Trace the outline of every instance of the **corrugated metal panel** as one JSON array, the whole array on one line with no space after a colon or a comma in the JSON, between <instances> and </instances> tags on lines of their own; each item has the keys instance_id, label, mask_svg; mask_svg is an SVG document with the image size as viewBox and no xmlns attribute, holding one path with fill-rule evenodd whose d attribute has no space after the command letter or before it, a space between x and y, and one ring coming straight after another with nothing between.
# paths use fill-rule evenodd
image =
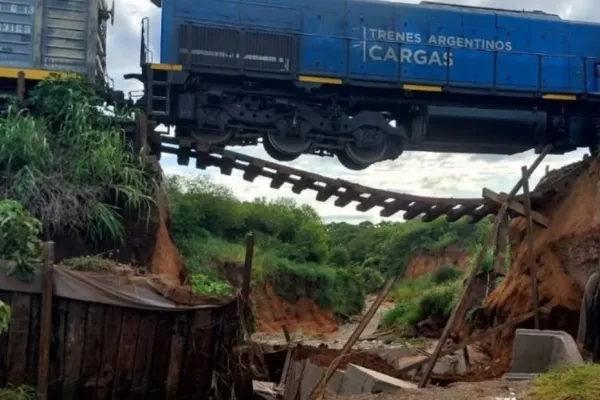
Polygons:
<instances>
[{"instance_id":1,"label":"corrugated metal panel","mask_svg":"<svg viewBox=\"0 0 600 400\"><path fill-rule=\"evenodd\" d=\"M36 0L17 0L13 1L0 1L0 65L10 67L32 67L34 60L33 53L34 55L33 43L35 19L35 6Z\"/></svg>"},{"instance_id":2,"label":"corrugated metal panel","mask_svg":"<svg viewBox=\"0 0 600 400\"><path fill-rule=\"evenodd\" d=\"M74 71L88 73L88 32L92 24L88 24L88 18L89 2L95 0L45 0L41 44L41 67L45 69Z\"/></svg>"}]
</instances>

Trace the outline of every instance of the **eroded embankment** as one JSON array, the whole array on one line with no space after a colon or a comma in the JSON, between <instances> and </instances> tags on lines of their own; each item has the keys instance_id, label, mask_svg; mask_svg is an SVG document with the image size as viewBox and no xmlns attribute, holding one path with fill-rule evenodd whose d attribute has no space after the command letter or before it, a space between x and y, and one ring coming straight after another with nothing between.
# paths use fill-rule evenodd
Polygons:
<instances>
[{"instance_id":1,"label":"eroded embankment","mask_svg":"<svg viewBox=\"0 0 600 400\"><path fill-rule=\"evenodd\" d=\"M283 324L287 327L290 332L296 332L314 335L327 335L338 331L338 323L332 311L327 309L321 309L313 299L303 298L293 303L287 302L278 295L271 284L262 284L253 291L252 295L256 313L257 323L257 331L265 333L281 333Z\"/></svg>"},{"instance_id":2,"label":"eroded embankment","mask_svg":"<svg viewBox=\"0 0 600 400\"><path fill-rule=\"evenodd\" d=\"M552 311L541 315L541 329L560 329L575 335L583 288L587 279L597 267L600 241L600 209L599 205L600 164L596 161L591 161L589 166L572 175L567 179L568 183L548 204L538 211L551 219L550 226L546 229L535 226L534 250L537 267L540 306ZM513 261L507 276L499 287L491 293L484 305L486 316L497 324L520 317L532 311L532 299L531 278L528 257L528 243L526 239L526 224L524 218L518 218L512 221L510 229L510 244ZM499 372L509 369L514 328L508 327L492 341L491 350L493 356L497 361ZM523 327L532 327L530 321Z\"/></svg>"},{"instance_id":3,"label":"eroded embankment","mask_svg":"<svg viewBox=\"0 0 600 400\"><path fill-rule=\"evenodd\" d=\"M471 257L468 250L463 248L450 246L434 252L432 251L418 250L414 252L407 266L404 278L409 280L417 278L424 275L433 273L443 267L453 267L465 272L471 263Z\"/></svg>"}]
</instances>

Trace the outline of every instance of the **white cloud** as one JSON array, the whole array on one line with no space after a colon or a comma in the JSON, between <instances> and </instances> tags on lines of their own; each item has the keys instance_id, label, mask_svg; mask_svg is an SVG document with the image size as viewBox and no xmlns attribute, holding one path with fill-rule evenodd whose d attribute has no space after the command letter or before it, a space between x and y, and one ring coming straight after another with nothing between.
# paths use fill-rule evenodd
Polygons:
<instances>
[{"instance_id":1,"label":"white cloud","mask_svg":"<svg viewBox=\"0 0 600 400\"><path fill-rule=\"evenodd\" d=\"M483 186L499 191L509 191L520 176L521 166L530 164L536 157L532 151L509 157L498 156L407 152L395 161L388 161L377 164L364 171L356 172L343 169L335 159L304 155L288 165L323 175L342 178L369 186L402 192L430 196L451 197L479 197ZM159 57L160 11L148 1L132 0L120 0L116 6L115 26L109 28L109 72L113 77L118 88L128 90L139 90L141 85L121 79L123 74L139 71L139 50L141 19L146 16L150 18L151 47L156 61ZM326 203L315 202L315 192L308 191L296 196L287 186L278 191L269 188L269 183L261 177L253 183L245 182L239 172L230 177L219 175L218 169L209 169L203 172L190 167L179 167L173 157L165 156L161 163L167 173L209 174L218 182L230 187L240 198L248 200L262 196L270 198L285 196L314 206L325 219L355 221L364 219L379 220L379 211L374 209L367 213L356 212L352 204L343 209L334 207L333 200ZM549 2L538 0L457 0L442 2L512 9L542 10L546 12L559 14L564 18L584 20L600 19L600 7L591 0L556 0ZM532 185L536 183L543 174L545 167L555 168L581 159L586 151L581 150L560 156L549 156L534 175ZM253 156L269 159L266 153L260 148L234 149ZM418 4L418 0L404 1Z\"/></svg>"}]
</instances>

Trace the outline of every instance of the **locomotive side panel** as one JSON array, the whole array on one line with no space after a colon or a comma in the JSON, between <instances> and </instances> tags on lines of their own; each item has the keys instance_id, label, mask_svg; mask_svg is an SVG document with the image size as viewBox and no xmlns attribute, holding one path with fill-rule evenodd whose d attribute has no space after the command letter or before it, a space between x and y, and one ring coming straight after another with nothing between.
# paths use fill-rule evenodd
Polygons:
<instances>
[{"instance_id":1,"label":"locomotive side panel","mask_svg":"<svg viewBox=\"0 0 600 400\"><path fill-rule=\"evenodd\" d=\"M290 161L305 153L337 157L346 168L361 169L378 161L396 159L405 150L479 152L511 154L552 142L556 154L595 144L600 82L600 45L594 42L600 32L600 25L560 20L558 16L535 12L522 12L429 3L409 4L378 0L203 0L162 0L161 64L148 64L148 111L161 123L178 125L178 134L221 146L262 144L271 156L281 161Z\"/></svg>"},{"instance_id":2,"label":"locomotive side panel","mask_svg":"<svg viewBox=\"0 0 600 400\"><path fill-rule=\"evenodd\" d=\"M378 1L339 0L324 2L293 0L278 2L264 0L260 2L209 0L199 3L192 0L163 1L161 63L182 63L179 49L189 47L189 41L197 41L195 52L223 52L222 58L241 57L236 53L245 49L227 45L216 27L292 35L299 46L294 56L298 62L298 74L343 78L347 80L385 82L395 86L405 83L428 84L447 87L539 93L595 93L597 84L596 67L600 62L600 48L593 40L600 32L600 25L565 21L548 14L507 12L499 10L432 4L408 4ZM245 56L277 57L280 49L269 55L268 40L258 54ZM181 36L182 25L197 25L203 39L190 33L194 28L186 28L187 38ZM235 39L238 45L248 42L238 34ZM213 30L209 41L205 43L208 33L199 28Z\"/></svg>"}]
</instances>

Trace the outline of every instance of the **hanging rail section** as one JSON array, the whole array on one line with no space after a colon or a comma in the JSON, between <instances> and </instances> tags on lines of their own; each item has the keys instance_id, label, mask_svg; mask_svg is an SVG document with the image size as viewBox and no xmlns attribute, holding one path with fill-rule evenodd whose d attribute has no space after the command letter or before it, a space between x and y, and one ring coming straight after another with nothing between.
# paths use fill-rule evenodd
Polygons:
<instances>
[{"instance_id":1,"label":"hanging rail section","mask_svg":"<svg viewBox=\"0 0 600 400\"><path fill-rule=\"evenodd\" d=\"M345 207L354 202L358 203L355 210L365 212L377 207L381 208L380 215L386 218L403 211L405 220L411 220L421 216L424 222L430 222L442 216L452 223L467 215L473 223L499 211L499 203L482 198L440 198L419 196L368 187L341 179L332 178L231 151L200 142L196 142L193 138L178 138L161 134L161 153L177 155L178 165L189 165L190 158L196 158L196 168L219 167L221 174L230 175L234 169L242 171L244 180L251 182L260 176L270 179L270 188L279 189L286 183L290 184L293 192L299 194L306 190L316 191L316 200L322 202L335 198L334 206ZM548 188L543 192L532 192L531 197L533 208L538 207L553 194L553 188ZM522 204L521 196L516 196L514 202Z\"/></svg>"}]
</instances>

